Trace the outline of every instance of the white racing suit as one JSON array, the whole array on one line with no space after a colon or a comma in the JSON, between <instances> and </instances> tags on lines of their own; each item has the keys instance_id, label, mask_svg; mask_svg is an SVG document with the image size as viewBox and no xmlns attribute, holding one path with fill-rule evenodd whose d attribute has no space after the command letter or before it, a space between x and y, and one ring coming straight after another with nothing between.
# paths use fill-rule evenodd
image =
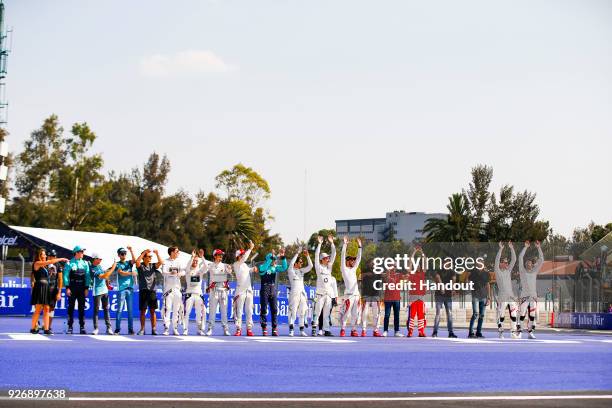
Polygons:
<instances>
[{"instance_id":1,"label":"white racing suit","mask_svg":"<svg viewBox=\"0 0 612 408\"><path fill-rule=\"evenodd\" d=\"M189 320L191 311L194 307L195 309L197 329L200 334L203 332L206 320L206 309L203 297L202 283L204 274L207 272L207 263L205 261L200 263L195 268L190 266L189 270L185 273L186 287L185 309L184 318L184 322L183 326L184 330L184 334L188 334Z\"/></svg>"},{"instance_id":2,"label":"white racing suit","mask_svg":"<svg viewBox=\"0 0 612 408\"><path fill-rule=\"evenodd\" d=\"M344 330L349 320L353 331L356 331L359 317L359 305L360 295L356 273L361 261L362 249L363 248L359 247L354 267L350 268L346 265L346 255L347 245L343 244L341 252L341 272L345 286L343 303L340 309L340 321L341 329Z\"/></svg>"},{"instance_id":3,"label":"white racing suit","mask_svg":"<svg viewBox=\"0 0 612 408\"><path fill-rule=\"evenodd\" d=\"M508 308L510 316L513 337L518 334L517 327L518 321L517 323L518 306L516 300L516 296L513 291L511 278L512 270L516 262L516 254L514 248L511 246L511 261L507 269L500 269L500 261L503 248L500 248L497 253L494 266L495 277L498 290L497 299L497 316L498 330L501 337L503 334L503 326L505 311Z\"/></svg>"},{"instance_id":4,"label":"white racing suit","mask_svg":"<svg viewBox=\"0 0 612 408\"><path fill-rule=\"evenodd\" d=\"M290 284L289 307L289 329L293 330L294 324L297 317L300 330L303 330L305 326L306 317L308 313L307 297L304 286L304 275L312 270L313 264L309 255L307 258L307 266L296 270L294 266L300 253L298 251L291 260L288 269L288 276Z\"/></svg>"},{"instance_id":5,"label":"white racing suit","mask_svg":"<svg viewBox=\"0 0 612 408\"><path fill-rule=\"evenodd\" d=\"M162 314L164 325L164 332L168 332L172 322L172 330L177 334L178 328L178 323L182 320L183 304L182 298L180 277L185 275L184 267L178 259L173 259L167 258L162 267L162 273L164 280L164 284L163 307Z\"/></svg>"},{"instance_id":6,"label":"white racing suit","mask_svg":"<svg viewBox=\"0 0 612 408\"><path fill-rule=\"evenodd\" d=\"M209 294L209 311L208 332L212 331L215 323L217 306L219 306L221 317L222 325L225 332L228 332L228 312L227 308L228 302L229 284L228 280L231 275L232 267L229 265L221 262L217 263L212 262L208 265L209 277L209 285L207 290Z\"/></svg>"},{"instance_id":7,"label":"white racing suit","mask_svg":"<svg viewBox=\"0 0 612 408\"><path fill-rule=\"evenodd\" d=\"M241 256L240 260L233 263L232 267L237 281L235 294L233 298L233 311L236 329L237 331L241 330L242 324L242 316L244 311L247 329L250 330L253 326L253 291L251 277L251 272L255 270L255 268L250 268L245 262L251 254L251 250L249 249Z\"/></svg>"},{"instance_id":8,"label":"white racing suit","mask_svg":"<svg viewBox=\"0 0 612 408\"><path fill-rule=\"evenodd\" d=\"M543 254L540 247L537 248L538 252L538 260L529 271L526 269L524 263L524 256L527 248L525 246L519 254L519 272L521 285L520 298L520 321L517 330L519 332L521 331L521 327L525 318L528 313L529 319L527 327L530 334L535 330L536 318L538 313L537 292L537 285L536 287L537 276L543 264L544 260Z\"/></svg>"},{"instance_id":9,"label":"white racing suit","mask_svg":"<svg viewBox=\"0 0 612 408\"><path fill-rule=\"evenodd\" d=\"M363 331L367 330L367 325L370 312L373 318L373 324L375 331L379 331L380 327L380 321L382 314L382 312L380 296L364 296L362 303L360 317L361 326Z\"/></svg>"},{"instance_id":10,"label":"white racing suit","mask_svg":"<svg viewBox=\"0 0 612 408\"><path fill-rule=\"evenodd\" d=\"M315 269L317 276L315 302L315 310L312 321L312 329L313 335L316 334L317 326L319 317L322 313L323 319L323 327L324 331L330 331L329 319L332 306L332 300L334 296L334 292L332 274L332 268L336 254L335 244L331 243L331 253L329 261L326 267L320 263L319 254L320 256L321 243L319 243L315 252Z\"/></svg>"}]
</instances>

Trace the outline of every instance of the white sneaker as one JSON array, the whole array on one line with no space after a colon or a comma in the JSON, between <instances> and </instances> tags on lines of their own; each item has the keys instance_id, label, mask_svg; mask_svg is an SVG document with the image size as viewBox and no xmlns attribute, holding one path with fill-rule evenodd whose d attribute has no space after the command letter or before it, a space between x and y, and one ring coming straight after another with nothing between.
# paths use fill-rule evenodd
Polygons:
<instances>
[{"instance_id":1,"label":"white sneaker","mask_svg":"<svg viewBox=\"0 0 612 408\"><path fill-rule=\"evenodd\" d=\"M183 336L187 336L188 335L188 331L186 328L183 332Z\"/></svg>"},{"instance_id":2,"label":"white sneaker","mask_svg":"<svg viewBox=\"0 0 612 408\"><path fill-rule=\"evenodd\" d=\"M229 336L231 335L229 330L226 328L224 328L224 336Z\"/></svg>"},{"instance_id":3,"label":"white sneaker","mask_svg":"<svg viewBox=\"0 0 612 408\"><path fill-rule=\"evenodd\" d=\"M323 334L323 330L319 330L318 332L318 336L322 336Z\"/></svg>"},{"instance_id":4,"label":"white sneaker","mask_svg":"<svg viewBox=\"0 0 612 408\"><path fill-rule=\"evenodd\" d=\"M175 336L179 336L179 333L177 329L175 329L177 328L173 329L173 335Z\"/></svg>"},{"instance_id":5,"label":"white sneaker","mask_svg":"<svg viewBox=\"0 0 612 408\"><path fill-rule=\"evenodd\" d=\"M500 338L498 339L504 339L504 335L503 331L499 331L498 337Z\"/></svg>"},{"instance_id":6,"label":"white sneaker","mask_svg":"<svg viewBox=\"0 0 612 408\"><path fill-rule=\"evenodd\" d=\"M167 329L165 329L163 333L164 336L168 336L169 334L169 330Z\"/></svg>"},{"instance_id":7,"label":"white sneaker","mask_svg":"<svg viewBox=\"0 0 612 408\"><path fill-rule=\"evenodd\" d=\"M144 335L145 333L144 329L142 329L138 331L137 334L138 335Z\"/></svg>"},{"instance_id":8,"label":"white sneaker","mask_svg":"<svg viewBox=\"0 0 612 408\"><path fill-rule=\"evenodd\" d=\"M382 337L387 337L388 336L388 332L386 331L384 331L382 335Z\"/></svg>"},{"instance_id":9,"label":"white sneaker","mask_svg":"<svg viewBox=\"0 0 612 408\"><path fill-rule=\"evenodd\" d=\"M514 339L521 339L522 335L522 333L520 332L513 332L511 336L513 340Z\"/></svg>"},{"instance_id":10,"label":"white sneaker","mask_svg":"<svg viewBox=\"0 0 612 408\"><path fill-rule=\"evenodd\" d=\"M99 331L97 328L92 331L92 335L98 335Z\"/></svg>"},{"instance_id":11,"label":"white sneaker","mask_svg":"<svg viewBox=\"0 0 612 408\"><path fill-rule=\"evenodd\" d=\"M209 328L206 332L206 336L212 336L212 328Z\"/></svg>"},{"instance_id":12,"label":"white sneaker","mask_svg":"<svg viewBox=\"0 0 612 408\"><path fill-rule=\"evenodd\" d=\"M398 332L395 332L394 336L397 337L404 337L404 336L401 332L397 331Z\"/></svg>"},{"instance_id":13,"label":"white sneaker","mask_svg":"<svg viewBox=\"0 0 612 408\"><path fill-rule=\"evenodd\" d=\"M300 336L303 337L308 337L308 335L305 331L301 330L300 332Z\"/></svg>"},{"instance_id":14,"label":"white sneaker","mask_svg":"<svg viewBox=\"0 0 612 408\"><path fill-rule=\"evenodd\" d=\"M198 332L198 335L202 336L205 335L204 329L203 331L201 328Z\"/></svg>"},{"instance_id":15,"label":"white sneaker","mask_svg":"<svg viewBox=\"0 0 612 408\"><path fill-rule=\"evenodd\" d=\"M294 330L290 330L289 332L289 336L292 337L294 336Z\"/></svg>"},{"instance_id":16,"label":"white sneaker","mask_svg":"<svg viewBox=\"0 0 612 408\"><path fill-rule=\"evenodd\" d=\"M536 339L536 337L534 333L532 332L534 331L530 331L528 334L528 338L531 339Z\"/></svg>"}]
</instances>

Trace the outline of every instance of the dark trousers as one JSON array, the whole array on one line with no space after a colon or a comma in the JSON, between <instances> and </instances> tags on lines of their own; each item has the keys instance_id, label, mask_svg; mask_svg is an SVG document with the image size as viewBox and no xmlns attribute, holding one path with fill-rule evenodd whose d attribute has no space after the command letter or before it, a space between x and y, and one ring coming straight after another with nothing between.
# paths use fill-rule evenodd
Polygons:
<instances>
[{"instance_id":1,"label":"dark trousers","mask_svg":"<svg viewBox=\"0 0 612 408\"><path fill-rule=\"evenodd\" d=\"M94 329L98 329L98 324L100 304L104 313L104 318L107 329L111 329L110 315L109 306L109 298L107 293L95 296L94 296L93 319L93 323Z\"/></svg>"},{"instance_id":2,"label":"dark trousers","mask_svg":"<svg viewBox=\"0 0 612 408\"><path fill-rule=\"evenodd\" d=\"M68 327L72 328L74 320L73 313L74 315L75 302L78 302L78 310L79 324L82 329L85 325L85 287L78 287L72 288L71 286L71 296L69 296L69 302L67 311L68 317Z\"/></svg>"},{"instance_id":3,"label":"dark trousers","mask_svg":"<svg viewBox=\"0 0 612 408\"><path fill-rule=\"evenodd\" d=\"M384 331L388 331L389 323L391 308L393 308L394 322L394 328L395 332L398 332L400 328L399 327L400 301L385 301L384 326Z\"/></svg>"},{"instance_id":4,"label":"dark trousers","mask_svg":"<svg viewBox=\"0 0 612 408\"><path fill-rule=\"evenodd\" d=\"M469 333L473 333L473 329L475 321L477 320L477 328L476 332L481 334L486 307L486 298L480 298L472 297L472 306L473 312L470 321L469 329Z\"/></svg>"},{"instance_id":5,"label":"dark trousers","mask_svg":"<svg viewBox=\"0 0 612 408\"><path fill-rule=\"evenodd\" d=\"M275 284L262 284L260 292L260 323L262 328L265 329L267 325L267 319L268 305L270 308L271 314L272 328L275 329L277 328L277 316L278 312L277 303L276 287Z\"/></svg>"}]
</instances>

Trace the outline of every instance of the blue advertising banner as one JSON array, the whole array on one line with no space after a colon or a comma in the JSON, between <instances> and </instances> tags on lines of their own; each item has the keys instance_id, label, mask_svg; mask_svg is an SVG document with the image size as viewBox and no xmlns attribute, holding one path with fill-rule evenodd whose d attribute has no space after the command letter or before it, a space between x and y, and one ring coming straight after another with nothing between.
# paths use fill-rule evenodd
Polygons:
<instances>
[{"instance_id":1,"label":"blue advertising banner","mask_svg":"<svg viewBox=\"0 0 612 408\"><path fill-rule=\"evenodd\" d=\"M2 287L0 290L0 316L31 316L34 307L30 305L30 288L12 287ZM287 323L288 319L289 307L287 286L279 285L277 293L278 299L278 317L279 323ZM68 300L63 291L61 297L57 303L55 311L55 317L65 317L67 313ZM111 318L115 318L117 314L119 295L119 291L110 291L109 296L110 310ZM253 318L255 322L259 321L260 308L259 299L259 285L254 285L254 313ZM230 320L234 320L232 304L232 300L235 290L235 282L231 282L228 303L228 311ZM93 299L91 293L86 300L85 311L86 318L91 318L93 314ZM135 291L133 298L133 317L139 317L138 304L138 291ZM159 289L157 293L158 305L157 316L160 317L163 293ZM310 299L314 297L314 288L306 287L306 291ZM123 319L127 317L127 306L121 311ZM204 300L208 309L208 295L204 294ZM195 319L195 312L193 309L189 318ZM220 320L220 312L216 312L217 320ZM100 312L99 317L103 318L103 312ZM77 314L75 309L75 319Z\"/></svg>"},{"instance_id":2,"label":"blue advertising banner","mask_svg":"<svg viewBox=\"0 0 612 408\"><path fill-rule=\"evenodd\" d=\"M588 329L597 330L612 330L612 313L559 313L555 319L555 327L562 328Z\"/></svg>"}]
</instances>

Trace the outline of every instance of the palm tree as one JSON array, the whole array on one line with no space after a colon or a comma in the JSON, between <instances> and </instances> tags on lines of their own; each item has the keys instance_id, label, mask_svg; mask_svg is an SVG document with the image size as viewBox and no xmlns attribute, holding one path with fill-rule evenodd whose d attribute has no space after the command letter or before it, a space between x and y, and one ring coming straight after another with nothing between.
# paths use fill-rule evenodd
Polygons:
<instances>
[{"instance_id":1,"label":"palm tree","mask_svg":"<svg viewBox=\"0 0 612 408\"><path fill-rule=\"evenodd\" d=\"M447 208L449 213L445 219L431 218L426 221L423 231L426 235L426 242L468 242L474 235L474 226L472 221L472 217L468 203L463 194L456 193L449 197L449 201Z\"/></svg>"}]
</instances>

